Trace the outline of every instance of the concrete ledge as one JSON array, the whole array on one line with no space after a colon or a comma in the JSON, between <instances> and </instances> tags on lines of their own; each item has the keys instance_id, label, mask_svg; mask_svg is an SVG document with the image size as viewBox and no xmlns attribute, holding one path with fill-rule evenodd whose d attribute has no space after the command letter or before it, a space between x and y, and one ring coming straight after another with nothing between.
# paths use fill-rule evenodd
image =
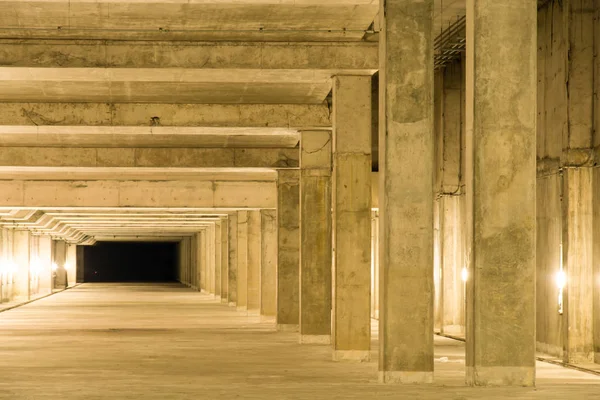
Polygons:
<instances>
[{"instance_id":1,"label":"concrete ledge","mask_svg":"<svg viewBox=\"0 0 600 400\"><path fill-rule=\"evenodd\" d=\"M379 371L379 382L386 384L429 384L433 383L433 371Z\"/></svg>"},{"instance_id":2,"label":"concrete ledge","mask_svg":"<svg viewBox=\"0 0 600 400\"><path fill-rule=\"evenodd\" d=\"M333 361L337 361L366 362L370 361L370 350L333 350Z\"/></svg>"},{"instance_id":3,"label":"concrete ledge","mask_svg":"<svg viewBox=\"0 0 600 400\"><path fill-rule=\"evenodd\" d=\"M300 335L299 339L299 343L302 344L330 344L331 342L331 336L329 335Z\"/></svg>"},{"instance_id":4,"label":"concrete ledge","mask_svg":"<svg viewBox=\"0 0 600 400\"><path fill-rule=\"evenodd\" d=\"M518 367L512 366L498 367L466 366L466 384L472 386L516 386L533 387L535 384L535 366L527 367Z\"/></svg>"},{"instance_id":5,"label":"concrete ledge","mask_svg":"<svg viewBox=\"0 0 600 400\"><path fill-rule=\"evenodd\" d=\"M298 332L299 330L299 325L295 324L277 324L277 331L284 332Z\"/></svg>"}]
</instances>

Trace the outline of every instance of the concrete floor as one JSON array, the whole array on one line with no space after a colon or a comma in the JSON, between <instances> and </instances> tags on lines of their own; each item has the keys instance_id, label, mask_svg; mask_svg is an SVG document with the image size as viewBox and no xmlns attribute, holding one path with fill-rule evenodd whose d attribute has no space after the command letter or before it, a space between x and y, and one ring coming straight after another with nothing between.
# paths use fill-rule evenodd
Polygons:
<instances>
[{"instance_id":1,"label":"concrete floor","mask_svg":"<svg viewBox=\"0 0 600 400\"><path fill-rule=\"evenodd\" d=\"M538 363L538 388L470 388L464 386L464 348L462 342L436 337L436 384L432 386L386 386L377 383L377 363L345 364L332 362L328 345L298 345L296 334L275 332L271 323L259 323L258 318L249 317L206 296L175 284L152 285L138 284L86 284L0 314L0 399L197 399L249 398L260 399L358 399L373 398L440 399L500 398L533 399L600 399L600 377L544 363ZM378 360L375 349L372 360Z\"/></svg>"}]
</instances>

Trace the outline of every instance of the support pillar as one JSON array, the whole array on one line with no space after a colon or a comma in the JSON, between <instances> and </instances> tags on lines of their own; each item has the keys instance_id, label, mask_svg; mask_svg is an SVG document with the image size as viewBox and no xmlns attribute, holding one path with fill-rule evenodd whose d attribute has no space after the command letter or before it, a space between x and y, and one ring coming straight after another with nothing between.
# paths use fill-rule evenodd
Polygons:
<instances>
[{"instance_id":1,"label":"support pillar","mask_svg":"<svg viewBox=\"0 0 600 400\"><path fill-rule=\"evenodd\" d=\"M67 275L67 285L70 287L76 284L76 270L77 266L76 249L76 245L71 243L66 243L66 259L65 268Z\"/></svg>"},{"instance_id":2,"label":"support pillar","mask_svg":"<svg viewBox=\"0 0 600 400\"><path fill-rule=\"evenodd\" d=\"M57 289L61 290L66 288L68 284L67 272L65 268L67 251L66 244L65 240L53 240L53 251L52 255L53 265L53 289Z\"/></svg>"},{"instance_id":3,"label":"support pillar","mask_svg":"<svg viewBox=\"0 0 600 400\"><path fill-rule=\"evenodd\" d=\"M203 229L200 233L200 288L202 293L208 293L208 286L207 284L208 280L207 265L208 260L207 253L207 230Z\"/></svg>"},{"instance_id":4,"label":"support pillar","mask_svg":"<svg viewBox=\"0 0 600 400\"><path fill-rule=\"evenodd\" d=\"M276 210L266 210L261 210L261 304L261 308L260 312L263 320L268 321L274 321L275 319L277 306L276 302L277 290L277 217Z\"/></svg>"},{"instance_id":5,"label":"support pillar","mask_svg":"<svg viewBox=\"0 0 600 400\"><path fill-rule=\"evenodd\" d=\"M333 216L334 258L333 359L337 361L347 360L366 361L370 360L371 326L371 199L371 180L372 164L371 149L372 121L372 84L370 76L336 76L333 83L333 100L334 104L333 121Z\"/></svg>"},{"instance_id":6,"label":"support pillar","mask_svg":"<svg viewBox=\"0 0 600 400\"><path fill-rule=\"evenodd\" d=\"M222 241L221 232L221 222L217 221L214 226L215 247L214 248L215 270L215 275L214 279L215 283L215 296L220 299L221 295L221 252L222 248L221 239Z\"/></svg>"},{"instance_id":7,"label":"support pillar","mask_svg":"<svg viewBox=\"0 0 600 400\"><path fill-rule=\"evenodd\" d=\"M228 240L229 252L228 256L229 260L228 279L228 302L229 306L236 306L237 302L237 222L238 220L237 213L232 213L228 215L228 223L229 227L228 232Z\"/></svg>"},{"instance_id":8,"label":"support pillar","mask_svg":"<svg viewBox=\"0 0 600 400\"><path fill-rule=\"evenodd\" d=\"M13 230L13 259L16 269L14 275L13 292L15 297L21 300L28 300L30 296L30 232L26 230Z\"/></svg>"},{"instance_id":9,"label":"support pillar","mask_svg":"<svg viewBox=\"0 0 600 400\"><path fill-rule=\"evenodd\" d=\"M261 256L261 231L260 210L248 211L247 238L248 243L247 264L247 303L248 314L256 316L260 315L260 300Z\"/></svg>"},{"instance_id":10,"label":"support pillar","mask_svg":"<svg viewBox=\"0 0 600 400\"><path fill-rule=\"evenodd\" d=\"M331 131L302 131L301 135L300 176L300 317L299 321L300 343L316 343L329 344L331 340L331 294L332 286L331 197Z\"/></svg>"},{"instance_id":11,"label":"support pillar","mask_svg":"<svg viewBox=\"0 0 600 400\"><path fill-rule=\"evenodd\" d=\"M277 211L278 233L278 259L277 282L277 329L283 331L297 331L299 322L299 269L300 261L299 196L299 170L278 170L278 204Z\"/></svg>"},{"instance_id":12,"label":"support pillar","mask_svg":"<svg viewBox=\"0 0 600 400\"><path fill-rule=\"evenodd\" d=\"M215 249L216 245L215 232L215 225L212 225L207 228L207 237L206 241L207 245L207 252L206 250L207 258L207 289L208 293L214 295L215 293L215 276L216 266Z\"/></svg>"},{"instance_id":13,"label":"support pillar","mask_svg":"<svg viewBox=\"0 0 600 400\"><path fill-rule=\"evenodd\" d=\"M433 76L433 0L381 0L380 15L381 20L379 93L380 99L379 173L380 177L380 314L379 337L380 345L379 376L382 383L433 383Z\"/></svg>"},{"instance_id":14,"label":"support pillar","mask_svg":"<svg viewBox=\"0 0 600 400\"><path fill-rule=\"evenodd\" d=\"M85 247L78 244L77 249L77 264L76 279L77 283L83 283L84 281L84 251Z\"/></svg>"},{"instance_id":15,"label":"support pillar","mask_svg":"<svg viewBox=\"0 0 600 400\"><path fill-rule=\"evenodd\" d=\"M229 223L227 218L221 218L221 274L220 272L221 280L221 303L227 304L229 295L228 292L228 287L229 253L228 239L229 231Z\"/></svg>"},{"instance_id":16,"label":"support pillar","mask_svg":"<svg viewBox=\"0 0 600 400\"><path fill-rule=\"evenodd\" d=\"M237 309L241 311L246 311L248 304L247 288L248 282L248 211L238 211L237 226Z\"/></svg>"},{"instance_id":17,"label":"support pillar","mask_svg":"<svg viewBox=\"0 0 600 400\"><path fill-rule=\"evenodd\" d=\"M537 4L535 0L500 2L493 0L467 0L466 111L466 211L467 264L470 277L467 284L466 343L466 382L471 385L506 385L533 386L535 382L535 297L536 189Z\"/></svg>"},{"instance_id":18,"label":"support pillar","mask_svg":"<svg viewBox=\"0 0 600 400\"><path fill-rule=\"evenodd\" d=\"M40 293L43 294L51 293L52 289L52 240L50 236L38 236L38 250L39 284ZM74 264L78 267L78 263Z\"/></svg>"}]
</instances>

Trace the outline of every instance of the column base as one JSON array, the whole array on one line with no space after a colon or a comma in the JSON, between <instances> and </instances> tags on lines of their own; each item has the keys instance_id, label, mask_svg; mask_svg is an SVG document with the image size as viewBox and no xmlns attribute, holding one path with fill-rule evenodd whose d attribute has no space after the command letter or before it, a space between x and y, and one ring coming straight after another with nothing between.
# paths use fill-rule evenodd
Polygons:
<instances>
[{"instance_id":1,"label":"column base","mask_svg":"<svg viewBox=\"0 0 600 400\"><path fill-rule=\"evenodd\" d=\"M237 311L239 311L246 312L247 310L247 306L238 306L236 307Z\"/></svg>"},{"instance_id":2,"label":"column base","mask_svg":"<svg viewBox=\"0 0 600 400\"><path fill-rule=\"evenodd\" d=\"M247 315L250 316L260 316L260 311L258 310L247 310Z\"/></svg>"},{"instance_id":3,"label":"column base","mask_svg":"<svg viewBox=\"0 0 600 400\"><path fill-rule=\"evenodd\" d=\"M299 343L302 344L331 344L331 336L329 335L300 335L299 339Z\"/></svg>"},{"instance_id":4,"label":"column base","mask_svg":"<svg viewBox=\"0 0 600 400\"><path fill-rule=\"evenodd\" d=\"M295 324L277 324L277 331L284 332L298 332L299 330L299 325Z\"/></svg>"},{"instance_id":5,"label":"column base","mask_svg":"<svg viewBox=\"0 0 600 400\"><path fill-rule=\"evenodd\" d=\"M433 383L433 371L379 371L379 382L386 384L429 384Z\"/></svg>"},{"instance_id":6,"label":"column base","mask_svg":"<svg viewBox=\"0 0 600 400\"><path fill-rule=\"evenodd\" d=\"M535 367L486 367L476 366L478 367L466 366L466 384L472 386L516 386L533 387L535 384Z\"/></svg>"},{"instance_id":7,"label":"column base","mask_svg":"<svg viewBox=\"0 0 600 400\"><path fill-rule=\"evenodd\" d=\"M260 316L260 320L261 322L270 323L275 323L276 321L276 317L274 316L270 316L262 315Z\"/></svg>"},{"instance_id":8,"label":"column base","mask_svg":"<svg viewBox=\"0 0 600 400\"><path fill-rule=\"evenodd\" d=\"M225 298L221 298L221 303L224 304L228 304L228 300Z\"/></svg>"},{"instance_id":9,"label":"column base","mask_svg":"<svg viewBox=\"0 0 600 400\"><path fill-rule=\"evenodd\" d=\"M370 361L370 350L333 350L333 361L367 362Z\"/></svg>"},{"instance_id":10,"label":"column base","mask_svg":"<svg viewBox=\"0 0 600 400\"><path fill-rule=\"evenodd\" d=\"M231 307L235 307L237 306L236 302L228 302L228 306Z\"/></svg>"}]
</instances>

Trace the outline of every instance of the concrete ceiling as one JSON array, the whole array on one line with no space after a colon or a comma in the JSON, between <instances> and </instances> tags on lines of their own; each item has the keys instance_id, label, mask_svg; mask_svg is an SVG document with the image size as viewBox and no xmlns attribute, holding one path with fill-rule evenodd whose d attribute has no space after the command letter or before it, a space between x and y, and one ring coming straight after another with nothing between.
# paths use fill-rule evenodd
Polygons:
<instances>
[{"instance_id":1,"label":"concrete ceiling","mask_svg":"<svg viewBox=\"0 0 600 400\"><path fill-rule=\"evenodd\" d=\"M156 0L24 0L14 1L1 0L0 5L0 37L58 37L112 39L123 39L129 37L145 40L268 40L273 41L340 40L361 41L365 31L373 21L378 10L380 0Z\"/></svg>"}]
</instances>

